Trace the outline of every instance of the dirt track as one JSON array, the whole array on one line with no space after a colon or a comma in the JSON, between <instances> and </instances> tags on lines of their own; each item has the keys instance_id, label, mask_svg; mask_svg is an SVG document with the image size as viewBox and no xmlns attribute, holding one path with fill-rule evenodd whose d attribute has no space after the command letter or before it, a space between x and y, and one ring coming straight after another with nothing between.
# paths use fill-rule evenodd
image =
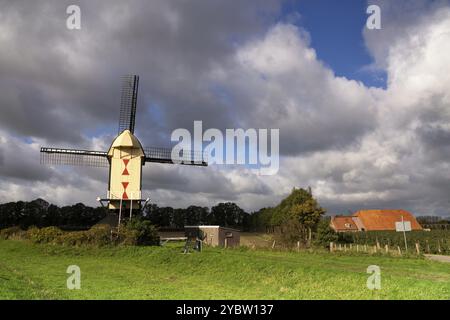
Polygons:
<instances>
[{"instance_id":1,"label":"dirt track","mask_svg":"<svg viewBox=\"0 0 450 320\"><path fill-rule=\"evenodd\" d=\"M429 259L432 260L442 262L450 263L450 256L439 255L435 255L428 254L424 255Z\"/></svg>"}]
</instances>

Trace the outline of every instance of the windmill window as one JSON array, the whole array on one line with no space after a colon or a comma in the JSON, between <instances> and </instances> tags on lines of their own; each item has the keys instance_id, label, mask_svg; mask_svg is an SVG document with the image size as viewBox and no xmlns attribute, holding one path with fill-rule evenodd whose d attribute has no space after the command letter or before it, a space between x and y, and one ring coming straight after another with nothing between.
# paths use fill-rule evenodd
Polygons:
<instances>
[{"instance_id":1,"label":"windmill window","mask_svg":"<svg viewBox=\"0 0 450 320\"><path fill-rule=\"evenodd\" d=\"M351 228L351 224L349 223L345 223L345 227L347 228Z\"/></svg>"}]
</instances>

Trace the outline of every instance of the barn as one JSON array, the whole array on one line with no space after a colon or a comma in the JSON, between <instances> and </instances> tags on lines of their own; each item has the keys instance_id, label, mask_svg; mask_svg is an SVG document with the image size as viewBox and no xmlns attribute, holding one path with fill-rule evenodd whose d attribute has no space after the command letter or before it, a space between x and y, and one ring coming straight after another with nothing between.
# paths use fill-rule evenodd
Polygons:
<instances>
[{"instance_id":1,"label":"barn","mask_svg":"<svg viewBox=\"0 0 450 320\"><path fill-rule=\"evenodd\" d=\"M232 247L236 247L240 245L240 231L232 228L217 226L185 226L185 230L186 236L193 234L198 234L198 230L201 230L204 236L203 243L211 246Z\"/></svg>"},{"instance_id":2,"label":"barn","mask_svg":"<svg viewBox=\"0 0 450 320\"><path fill-rule=\"evenodd\" d=\"M417 221L413 214L405 210L400 209L392 210L388 209L384 210L375 209L377 210L361 210L350 216L336 216L331 218L330 226L337 232L375 231L395 231L396 229L395 223L402 221L410 221L412 230L422 230L421 226Z\"/></svg>"}]
</instances>

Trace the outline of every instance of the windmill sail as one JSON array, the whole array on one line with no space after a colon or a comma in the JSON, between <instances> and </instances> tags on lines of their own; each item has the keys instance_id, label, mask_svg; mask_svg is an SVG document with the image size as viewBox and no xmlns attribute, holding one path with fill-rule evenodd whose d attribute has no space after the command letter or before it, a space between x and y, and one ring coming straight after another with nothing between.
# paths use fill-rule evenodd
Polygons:
<instances>
[{"instance_id":1,"label":"windmill sail","mask_svg":"<svg viewBox=\"0 0 450 320\"><path fill-rule=\"evenodd\" d=\"M41 150L41 156L40 158L41 164L54 165L68 165L79 166L102 167L109 167L109 162L107 156L107 152L71 149L52 148L42 147Z\"/></svg>"},{"instance_id":2,"label":"windmill sail","mask_svg":"<svg viewBox=\"0 0 450 320\"><path fill-rule=\"evenodd\" d=\"M180 154L179 154L177 159L172 159L172 149L166 148L161 148L151 147L149 148L144 148L145 158L145 162L162 163L177 164L199 166L207 166L207 159L206 154L200 151L185 150Z\"/></svg>"},{"instance_id":3,"label":"windmill sail","mask_svg":"<svg viewBox=\"0 0 450 320\"><path fill-rule=\"evenodd\" d=\"M129 130L134 134L137 99L138 90L139 82L139 76L133 75L124 76L122 80L122 87L121 104L119 120L119 134L125 130Z\"/></svg>"}]
</instances>

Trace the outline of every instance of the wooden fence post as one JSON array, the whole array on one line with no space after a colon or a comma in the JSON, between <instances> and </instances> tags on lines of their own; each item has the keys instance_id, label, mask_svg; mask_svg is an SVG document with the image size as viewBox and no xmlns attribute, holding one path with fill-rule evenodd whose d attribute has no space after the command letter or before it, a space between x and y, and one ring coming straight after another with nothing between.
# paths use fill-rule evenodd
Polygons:
<instances>
[{"instance_id":1,"label":"wooden fence post","mask_svg":"<svg viewBox=\"0 0 450 320\"><path fill-rule=\"evenodd\" d=\"M330 242L330 252L333 252L333 242Z\"/></svg>"},{"instance_id":2,"label":"wooden fence post","mask_svg":"<svg viewBox=\"0 0 450 320\"><path fill-rule=\"evenodd\" d=\"M440 240L439 239L437 240L438 244L438 252L441 253Z\"/></svg>"},{"instance_id":3,"label":"wooden fence post","mask_svg":"<svg viewBox=\"0 0 450 320\"><path fill-rule=\"evenodd\" d=\"M386 253L389 253L389 247L386 243L385 248Z\"/></svg>"},{"instance_id":4,"label":"wooden fence post","mask_svg":"<svg viewBox=\"0 0 450 320\"><path fill-rule=\"evenodd\" d=\"M356 251L359 252L359 244L357 244L356 247Z\"/></svg>"},{"instance_id":5,"label":"wooden fence post","mask_svg":"<svg viewBox=\"0 0 450 320\"><path fill-rule=\"evenodd\" d=\"M418 242L417 241L415 245L416 247L416 251L419 256L420 253L420 246Z\"/></svg>"},{"instance_id":6,"label":"wooden fence post","mask_svg":"<svg viewBox=\"0 0 450 320\"><path fill-rule=\"evenodd\" d=\"M397 246L398 252L400 256L402 255L401 251L400 246Z\"/></svg>"},{"instance_id":7,"label":"wooden fence post","mask_svg":"<svg viewBox=\"0 0 450 320\"><path fill-rule=\"evenodd\" d=\"M300 250L300 241L298 241L297 244L297 252L301 251Z\"/></svg>"},{"instance_id":8,"label":"wooden fence post","mask_svg":"<svg viewBox=\"0 0 450 320\"><path fill-rule=\"evenodd\" d=\"M272 249L274 249L276 242L274 239L272 246Z\"/></svg>"}]
</instances>

